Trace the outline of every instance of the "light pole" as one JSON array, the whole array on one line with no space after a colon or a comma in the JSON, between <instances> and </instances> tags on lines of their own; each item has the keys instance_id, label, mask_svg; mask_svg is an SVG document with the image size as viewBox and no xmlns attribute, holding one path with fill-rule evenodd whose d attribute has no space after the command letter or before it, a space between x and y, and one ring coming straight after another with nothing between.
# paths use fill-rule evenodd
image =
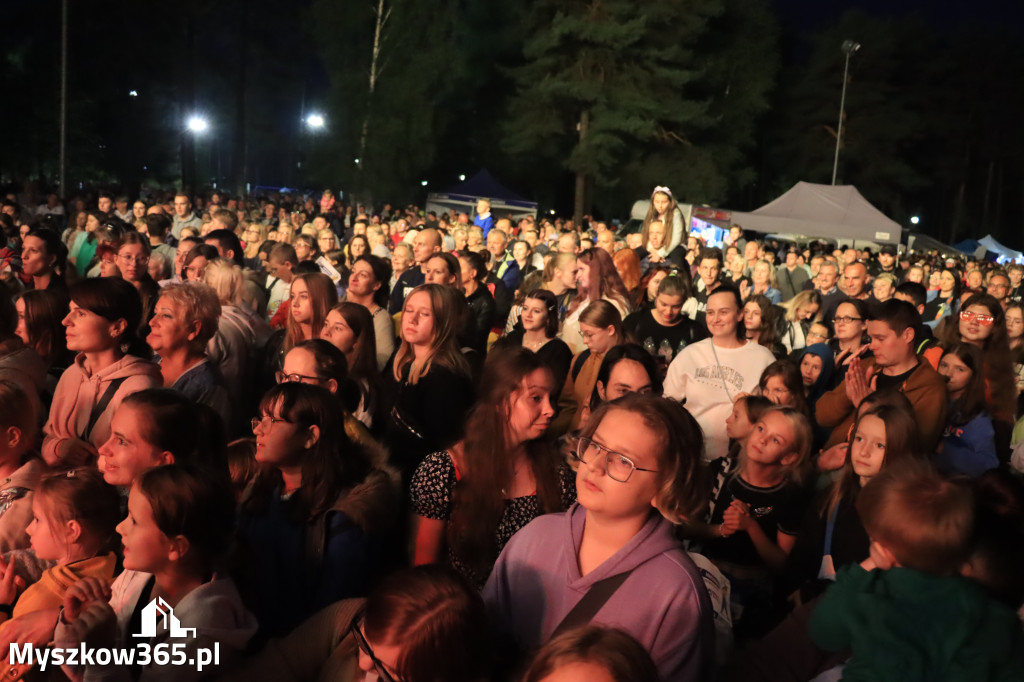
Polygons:
<instances>
[{"instance_id":1,"label":"light pole","mask_svg":"<svg viewBox=\"0 0 1024 682\"><path fill-rule=\"evenodd\" d=\"M852 55L860 49L861 45L855 41L845 40L842 44L841 49L846 54L845 61L843 83L839 119L837 129L837 136L831 185L835 186L836 182L839 153L842 135L842 131L845 103L845 95L846 91L849 62Z\"/></svg>"}]
</instances>

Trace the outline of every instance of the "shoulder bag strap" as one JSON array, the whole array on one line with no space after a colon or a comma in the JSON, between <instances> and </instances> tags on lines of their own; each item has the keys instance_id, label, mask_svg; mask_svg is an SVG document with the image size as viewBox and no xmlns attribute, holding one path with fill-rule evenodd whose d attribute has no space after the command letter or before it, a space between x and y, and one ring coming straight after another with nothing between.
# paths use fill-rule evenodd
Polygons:
<instances>
[{"instance_id":1,"label":"shoulder bag strap","mask_svg":"<svg viewBox=\"0 0 1024 682\"><path fill-rule=\"evenodd\" d=\"M563 632L588 624L596 614L632 573L633 569L609 577L594 583L585 595L566 615L552 633L551 637L555 637Z\"/></svg>"},{"instance_id":2,"label":"shoulder bag strap","mask_svg":"<svg viewBox=\"0 0 1024 682\"><path fill-rule=\"evenodd\" d=\"M107 387L100 399L93 407L90 413L88 423L81 436L82 441L88 441L95 425L99 418L109 405L114 396L127 377L122 377L109 382Z\"/></svg>"}]
</instances>

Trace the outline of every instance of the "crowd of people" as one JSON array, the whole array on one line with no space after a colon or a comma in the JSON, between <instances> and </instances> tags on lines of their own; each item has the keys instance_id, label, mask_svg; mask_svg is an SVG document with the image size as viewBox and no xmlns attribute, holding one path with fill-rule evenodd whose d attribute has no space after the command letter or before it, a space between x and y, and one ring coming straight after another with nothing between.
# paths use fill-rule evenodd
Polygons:
<instances>
[{"instance_id":1,"label":"crowd of people","mask_svg":"<svg viewBox=\"0 0 1024 682\"><path fill-rule=\"evenodd\" d=\"M10 193L0 206L0 477L0 646L135 647L147 603L163 601L192 636L161 630L145 641L188 653L218 646L218 665L203 672L174 667L173 678L483 682L487 680L1024 680L1024 282L1024 267L938 254L759 239L734 224L719 247L688 233L670 188L656 187L640 230L625 235L614 222L493 215L486 199L470 210L437 215L419 208L347 204L334 195L240 197L159 192L134 200L105 192L39 204ZM62 666L70 679L162 679L168 672L149 664ZM33 665L9 665L6 679L32 679Z\"/></svg>"}]
</instances>

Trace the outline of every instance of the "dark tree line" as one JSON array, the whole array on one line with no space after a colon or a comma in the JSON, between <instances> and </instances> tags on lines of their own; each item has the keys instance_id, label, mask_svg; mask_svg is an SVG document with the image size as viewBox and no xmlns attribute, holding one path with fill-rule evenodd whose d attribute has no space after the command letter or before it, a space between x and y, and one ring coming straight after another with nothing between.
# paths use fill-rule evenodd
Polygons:
<instances>
[{"instance_id":1,"label":"dark tree line","mask_svg":"<svg viewBox=\"0 0 1024 682\"><path fill-rule=\"evenodd\" d=\"M767 0L534 0L528 3L495 3L484 0L309 0L287 3L265 0L186 0L172 5L121 0L77 0L70 3L69 88L69 191L83 185L164 186L186 182L193 187L330 186L373 200L412 201L482 167L549 207L623 217L633 200L647 196L654 185L668 185L684 201L748 209L770 200L799 180L830 182L843 69L842 40L853 39L864 47L851 59L839 176L899 222L920 214L922 229L948 241L989 232L1018 245L1024 211L1020 81L1024 52L1019 36L1001 26L936 27L923 16L878 17L851 10L834 24L808 35L794 35L780 27ZM4 133L0 181L33 180L52 185L57 175L60 0L11 0L0 30L0 128ZM183 122L194 111L209 119L206 135L190 135ZM316 110L327 118L323 131L309 130L302 118Z\"/></svg>"}]
</instances>

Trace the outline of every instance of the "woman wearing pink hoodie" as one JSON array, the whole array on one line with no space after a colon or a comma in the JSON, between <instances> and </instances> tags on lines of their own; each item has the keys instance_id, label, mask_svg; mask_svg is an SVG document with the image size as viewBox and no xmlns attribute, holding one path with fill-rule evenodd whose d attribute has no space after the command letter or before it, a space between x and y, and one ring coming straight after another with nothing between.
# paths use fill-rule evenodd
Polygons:
<instances>
[{"instance_id":1,"label":"woman wearing pink hoodie","mask_svg":"<svg viewBox=\"0 0 1024 682\"><path fill-rule=\"evenodd\" d=\"M48 420L44 428L42 455L49 465L76 466L97 456L97 447L110 437L110 418L125 397L140 390L160 386L162 382L159 366L142 358L148 350L136 334L142 315L142 305L138 292L131 284L120 278L97 278L80 281L70 289L70 311L63 323L67 330L67 348L77 353L74 363L62 374L55 391Z\"/></svg>"}]
</instances>

